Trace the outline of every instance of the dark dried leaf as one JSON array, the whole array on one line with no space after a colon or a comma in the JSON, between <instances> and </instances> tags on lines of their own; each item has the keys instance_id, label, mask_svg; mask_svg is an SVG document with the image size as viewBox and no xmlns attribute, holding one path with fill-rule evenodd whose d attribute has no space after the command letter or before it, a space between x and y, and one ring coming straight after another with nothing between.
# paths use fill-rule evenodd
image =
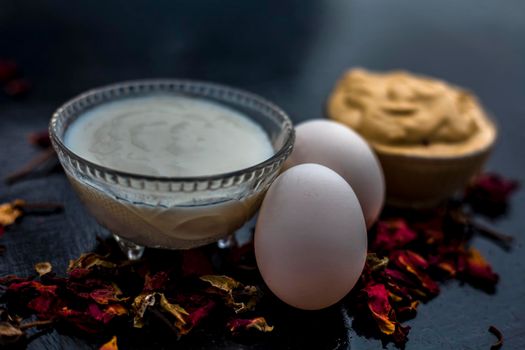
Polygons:
<instances>
[{"instance_id":1,"label":"dark dried leaf","mask_svg":"<svg viewBox=\"0 0 525 350\"><path fill-rule=\"evenodd\" d=\"M95 253L86 253L81 255L78 259L70 261L68 269L68 272L71 272L77 269L85 269L89 270L95 267L99 267L109 269L117 268L117 264L108 260L106 257L99 255Z\"/></svg>"},{"instance_id":2,"label":"dark dried leaf","mask_svg":"<svg viewBox=\"0 0 525 350\"><path fill-rule=\"evenodd\" d=\"M264 317L258 317L251 319L243 319L239 318L233 319L227 323L227 327L231 333L236 335L248 330L256 330L265 333L273 331L274 327L267 324L267 322Z\"/></svg>"},{"instance_id":3,"label":"dark dried leaf","mask_svg":"<svg viewBox=\"0 0 525 350\"><path fill-rule=\"evenodd\" d=\"M200 277L200 280L208 283L212 286L207 291L212 294L216 294L222 297L226 304L233 309L235 313L239 313L252 310L260 299L261 294L258 288L254 286L246 286L230 277L222 275L206 275Z\"/></svg>"},{"instance_id":4,"label":"dark dried leaf","mask_svg":"<svg viewBox=\"0 0 525 350\"><path fill-rule=\"evenodd\" d=\"M168 273L164 271L160 271L152 275L148 273L146 274L143 292L148 292L159 291L163 290L166 286L167 282L168 284L169 277Z\"/></svg>"}]
</instances>

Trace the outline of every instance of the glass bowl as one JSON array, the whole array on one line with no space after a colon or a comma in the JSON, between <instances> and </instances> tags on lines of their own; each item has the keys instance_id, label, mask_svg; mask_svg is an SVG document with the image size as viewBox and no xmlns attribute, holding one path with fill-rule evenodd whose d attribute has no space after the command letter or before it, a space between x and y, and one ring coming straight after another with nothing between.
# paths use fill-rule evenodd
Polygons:
<instances>
[{"instance_id":1,"label":"glass bowl","mask_svg":"<svg viewBox=\"0 0 525 350\"><path fill-rule=\"evenodd\" d=\"M122 249L130 259L140 259L145 247L175 249L187 249L215 242L231 234L252 217L259 207L266 190L279 173L283 163L292 151L294 140L294 132L292 124L285 112L267 100L245 91L211 83L180 80L142 80L119 83L91 90L72 99L59 108L52 116L49 128L52 144L70 182L84 204L97 221L112 233ZM209 176L187 177L157 177L124 172L95 164L77 155L64 145L64 136L69 126L83 113L93 107L113 100L156 94L182 95L205 99L237 110L262 127L267 134L274 148L274 155L268 159L251 167L227 173Z\"/></svg>"}]
</instances>

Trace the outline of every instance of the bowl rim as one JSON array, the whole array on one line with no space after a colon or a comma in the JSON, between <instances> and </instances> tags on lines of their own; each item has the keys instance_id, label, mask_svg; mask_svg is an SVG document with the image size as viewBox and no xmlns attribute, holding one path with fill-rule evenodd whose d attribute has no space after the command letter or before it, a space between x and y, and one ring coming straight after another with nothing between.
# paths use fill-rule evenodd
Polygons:
<instances>
[{"instance_id":1,"label":"bowl rim","mask_svg":"<svg viewBox=\"0 0 525 350\"><path fill-rule=\"evenodd\" d=\"M246 175L267 168L282 159L281 164L292 151L295 139L295 132L292 121L286 112L272 102L258 95L245 90L207 81L183 79L157 78L155 79L141 79L124 81L105 85L90 89L71 98L56 109L51 118L48 129L51 141L56 152L63 151L72 159L104 173L135 180L177 183L184 182L205 182L221 180ZM155 176L123 171L94 163L78 155L62 143L62 138L57 135L57 123L66 111L82 101L86 101L91 97L117 90L126 87L151 86L168 87L174 85L198 88L198 87L231 93L265 106L272 112L283 119L283 127L287 132L286 138L282 146L269 158L252 166L229 172L209 175L176 177L170 176ZM168 92L171 90L160 87L158 91ZM189 94L188 92L178 91L182 94ZM94 102L87 105L96 105ZM118 99L111 98L107 101ZM200 97L206 99L205 95Z\"/></svg>"}]
</instances>

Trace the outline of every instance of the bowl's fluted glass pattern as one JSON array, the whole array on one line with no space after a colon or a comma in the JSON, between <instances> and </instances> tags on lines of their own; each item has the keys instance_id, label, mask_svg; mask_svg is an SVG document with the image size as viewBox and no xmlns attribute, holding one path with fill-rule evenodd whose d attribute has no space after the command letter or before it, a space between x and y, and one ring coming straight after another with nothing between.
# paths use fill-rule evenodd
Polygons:
<instances>
[{"instance_id":1,"label":"bowl's fluted glass pattern","mask_svg":"<svg viewBox=\"0 0 525 350\"><path fill-rule=\"evenodd\" d=\"M177 80L145 80L120 83L92 90L73 98L54 113L50 123L50 136L61 163L72 185L92 215L104 226L118 236L143 246L182 249L187 249L215 241L233 232L248 220L258 208L264 193L279 172L283 163L293 149L294 133L290 119L281 109L269 102L248 92L211 83ZM225 174L194 177L157 177L128 173L98 165L81 158L66 147L63 141L68 127L85 111L97 105L113 100L160 93L180 94L207 99L240 111L262 127L268 135L275 151L272 157L254 166Z\"/></svg>"}]
</instances>

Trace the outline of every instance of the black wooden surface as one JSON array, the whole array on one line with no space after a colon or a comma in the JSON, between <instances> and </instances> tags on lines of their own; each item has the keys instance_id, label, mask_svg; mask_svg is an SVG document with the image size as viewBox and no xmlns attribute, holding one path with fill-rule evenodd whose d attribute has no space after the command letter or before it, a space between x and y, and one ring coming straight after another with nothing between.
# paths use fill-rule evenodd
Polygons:
<instances>
[{"instance_id":1,"label":"black wooden surface","mask_svg":"<svg viewBox=\"0 0 525 350\"><path fill-rule=\"evenodd\" d=\"M445 0L430 2L417 0L293 1L124 1L85 2L4 0L0 2L0 57L12 57L20 63L26 76L33 81L34 89L26 99L16 100L0 97L0 176L17 169L37 152L24 141L28 132L45 128L52 112L63 101L91 87L127 79L151 77L180 77L209 80L246 88L269 98L289 112L295 122L321 116L322 105L335 80L349 66L363 66L374 69L404 68L442 78L474 90L497 119L500 129L499 143L487 167L523 181L525 170L525 1ZM525 190L513 197L509 216L492 224L517 238L514 249L508 253L479 237L473 243L485 254L501 277L496 294L490 295L452 281L442 288L442 294L419 309L417 318L409 323L412 327L407 349L487 349L495 339L487 330L490 324L497 326L505 336L505 349L525 349ZM50 261L59 271L64 271L68 260L96 246L95 237L105 232L87 215L61 173L11 185L0 184L0 203L17 197L33 201L57 201L66 204L66 211L61 215L45 217L27 217L8 231L0 242L8 247L0 261L0 274L28 274L37 261ZM189 348L337 348L372 349L381 347L380 341L358 337L349 326L350 321L339 307L319 312L302 312L278 305L275 315L277 328L274 334L247 342L226 337L219 331L199 331L180 342L166 347ZM91 349L101 344L52 332L30 343L29 349ZM122 340L122 348L152 348L156 344Z\"/></svg>"}]
</instances>

